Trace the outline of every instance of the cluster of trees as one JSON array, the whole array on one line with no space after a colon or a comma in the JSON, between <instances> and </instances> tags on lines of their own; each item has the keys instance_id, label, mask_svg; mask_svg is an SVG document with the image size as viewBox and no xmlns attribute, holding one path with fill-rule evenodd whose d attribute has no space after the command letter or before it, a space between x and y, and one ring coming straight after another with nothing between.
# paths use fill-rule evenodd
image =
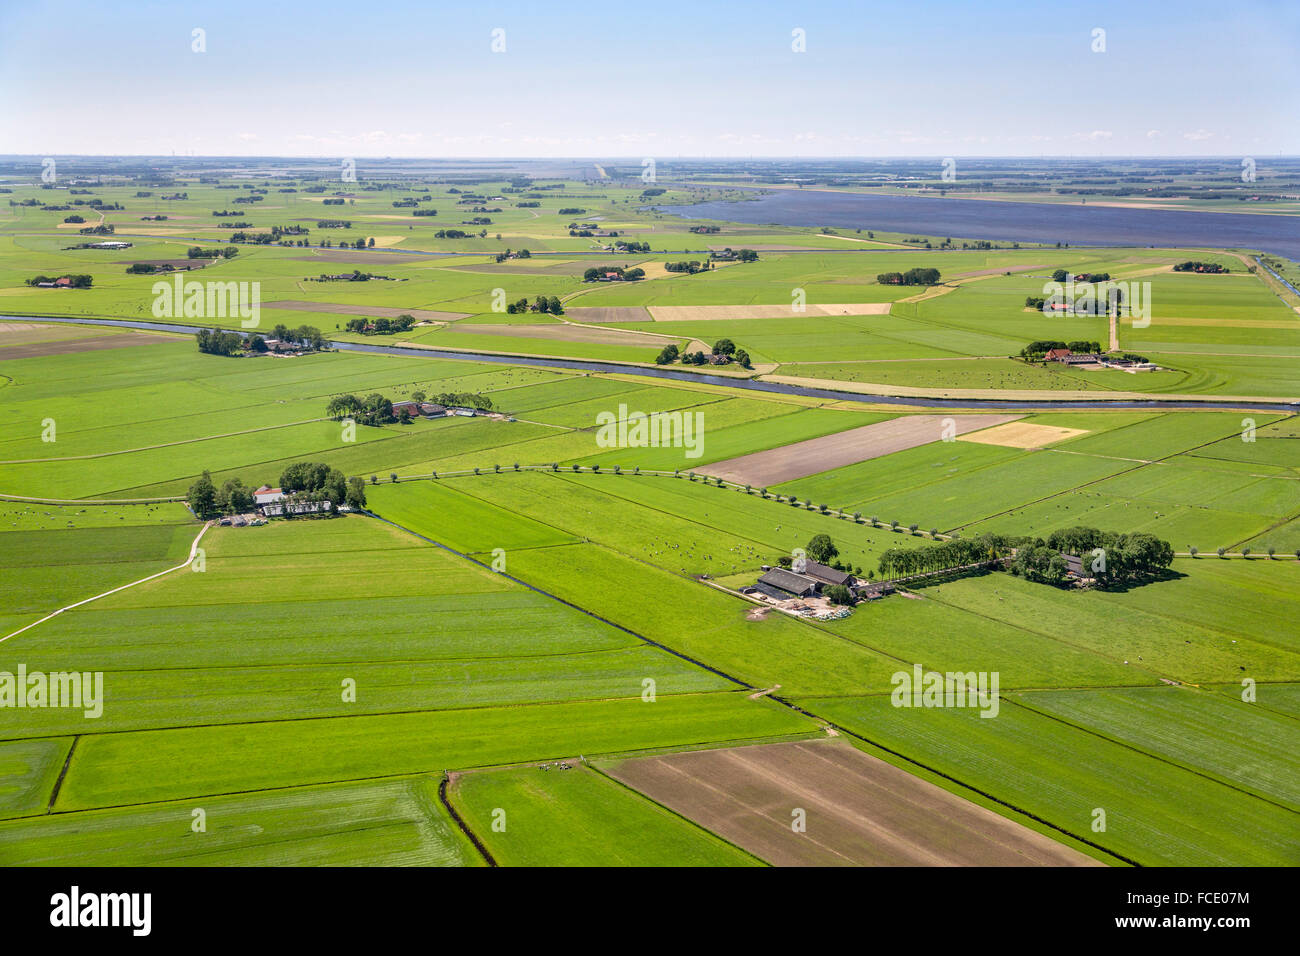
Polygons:
<instances>
[{"instance_id":1,"label":"cluster of trees","mask_svg":"<svg viewBox=\"0 0 1300 956\"><path fill-rule=\"evenodd\" d=\"M67 278L70 282L70 288L86 289L91 288L93 283L93 277L88 274L77 274L59 277L52 277L44 275L40 275L24 280L28 286L36 286L42 283L56 282L60 278Z\"/></svg>"},{"instance_id":2,"label":"cluster of trees","mask_svg":"<svg viewBox=\"0 0 1300 956\"><path fill-rule=\"evenodd\" d=\"M523 297L513 303L508 303L506 309L507 314L519 314L531 312L536 312L560 315L564 312L563 306L558 297L539 295L531 305L527 297Z\"/></svg>"},{"instance_id":3,"label":"cluster of trees","mask_svg":"<svg viewBox=\"0 0 1300 956\"><path fill-rule=\"evenodd\" d=\"M1068 342L1053 340L1035 340L1021 350L1020 355L1024 360L1039 360L1048 352L1054 349L1066 348L1075 353L1100 353L1102 349L1100 343L1095 341L1079 340Z\"/></svg>"},{"instance_id":4,"label":"cluster of trees","mask_svg":"<svg viewBox=\"0 0 1300 956\"><path fill-rule=\"evenodd\" d=\"M1111 277L1109 273L1089 273L1080 275L1076 281L1092 283L1109 281ZM1053 281L1060 282L1065 282L1071 279L1071 275L1066 269L1058 269L1053 272Z\"/></svg>"},{"instance_id":5,"label":"cluster of trees","mask_svg":"<svg viewBox=\"0 0 1300 956\"><path fill-rule=\"evenodd\" d=\"M1150 578L1171 566L1174 552L1170 543L1145 532L1119 533L1084 527L1074 527L1053 532L1045 542L1038 538L1031 546L1020 549L1010 570L1031 580L1058 585L1064 583L1067 567L1062 554L1079 557L1086 563L1087 572L1103 586L1126 581Z\"/></svg>"},{"instance_id":6,"label":"cluster of trees","mask_svg":"<svg viewBox=\"0 0 1300 956\"><path fill-rule=\"evenodd\" d=\"M712 348L712 354L716 356L724 356L746 368L752 367L750 357L746 351L737 347L728 337L716 341Z\"/></svg>"},{"instance_id":7,"label":"cluster of trees","mask_svg":"<svg viewBox=\"0 0 1300 956\"><path fill-rule=\"evenodd\" d=\"M716 234L720 232L720 227L711 225L690 226L689 231L696 234Z\"/></svg>"},{"instance_id":8,"label":"cluster of trees","mask_svg":"<svg viewBox=\"0 0 1300 956\"><path fill-rule=\"evenodd\" d=\"M1229 273L1229 269L1219 264L1196 261L1187 261L1173 265L1173 271L1178 272L1191 272L1218 274Z\"/></svg>"},{"instance_id":9,"label":"cluster of trees","mask_svg":"<svg viewBox=\"0 0 1300 956\"><path fill-rule=\"evenodd\" d=\"M877 275L876 279L879 284L911 285L934 285L940 283L940 273L938 269L923 267L916 267L902 273L898 272L891 272Z\"/></svg>"},{"instance_id":10,"label":"cluster of trees","mask_svg":"<svg viewBox=\"0 0 1300 956\"><path fill-rule=\"evenodd\" d=\"M110 224L101 224L95 226L82 228L78 230L80 234L87 235L109 235L115 233L115 227Z\"/></svg>"},{"instance_id":11,"label":"cluster of trees","mask_svg":"<svg viewBox=\"0 0 1300 956\"><path fill-rule=\"evenodd\" d=\"M187 501L192 512L200 519L207 519L224 514L237 513L251 510L254 506L253 493L246 488L238 477L227 480L220 489L215 487L209 471L205 470L188 488Z\"/></svg>"},{"instance_id":12,"label":"cluster of trees","mask_svg":"<svg viewBox=\"0 0 1300 956\"><path fill-rule=\"evenodd\" d=\"M127 274L152 274L159 271L174 271L174 267L166 262L160 267L150 263L134 263L125 270Z\"/></svg>"},{"instance_id":13,"label":"cluster of trees","mask_svg":"<svg viewBox=\"0 0 1300 956\"><path fill-rule=\"evenodd\" d=\"M353 224L349 221L332 219L327 219L323 220L318 220L317 225L317 229L351 228Z\"/></svg>"},{"instance_id":14,"label":"cluster of trees","mask_svg":"<svg viewBox=\"0 0 1300 956\"><path fill-rule=\"evenodd\" d=\"M238 249L232 246L227 246L223 248L217 248L207 249L197 246L190 246L187 251L187 257L191 259L208 258L206 259L219 258L232 258L238 254Z\"/></svg>"},{"instance_id":15,"label":"cluster of trees","mask_svg":"<svg viewBox=\"0 0 1300 956\"><path fill-rule=\"evenodd\" d=\"M665 269L669 272L695 274L702 271L707 271L711 268L711 264L707 263L702 263L697 260L690 260L692 261L664 262Z\"/></svg>"},{"instance_id":16,"label":"cluster of trees","mask_svg":"<svg viewBox=\"0 0 1300 956\"><path fill-rule=\"evenodd\" d=\"M587 212L586 208L574 207L563 207L557 210L558 215L581 215Z\"/></svg>"},{"instance_id":17,"label":"cluster of trees","mask_svg":"<svg viewBox=\"0 0 1300 956\"><path fill-rule=\"evenodd\" d=\"M465 231L453 228L441 229L435 233L435 238L442 239L459 239L470 238L472 234Z\"/></svg>"},{"instance_id":18,"label":"cluster of trees","mask_svg":"<svg viewBox=\"0 0 1300 956\"><path fill-rule=\"evenodd\" d=\"M363 398L350 394L343 394L331 398L327 406L327 415L336 419L351 418L361 424L375 426L394 423L399 419L394 415L392 401L379 393L373 393Z\"/></svg>"},{"instance_id":19,"label":"cluster of trees","mask_svg":"<svg viewBox=\"0 0 1300 956\"><path fill-rule=\"evenodd\" d=\"M412 216L419 217L430 217L439 215L437 209L414 209L411 214Z\"/></svg>"},{"instance_id":20,"label":"cluster of trees","mask_svg":"<svg viewBox=\"0 0 1300 956\"><path fill-rule=\"evenodd\" d=\"M651 251L649 243L640 241L620 239L613 244L614 250L618 252L635 253L648 253ZM616 232L611 235L617 235Z\"/></svg>"},{"instance_id":21,"label":"cluster of trees","mask_svg":"<svg viewBox=\"0 0 1300 956\"><path fill-rule=\"evenodd\" d=\"M652 187L643 190L640 195L644 198L647 197L652 197L664 194L666 192L666 188Z\"/></svg>"},{"instance_id":22,"label":"cluster of trees","mask_svg":"<svg viewBox=\"0 0 1300 956\"><path fill-rule=\"evenodd\" d=\"M993 561L1007 557L1022 540L995 534L984 534L972 539L953 539L941 543L915 548L891 548L880 554L879 571L882 578L898 578L918 574L956 570Z\"/></svg>"},{"instance_id":23,"label":"cluster of trees","mask_svg":"<svg viewBox=\"0 0 1300 956\"><path fill-rule=\"evenodd\" d=\"M215 328L211 329L201 329L195 334L199 351L204 353L227 356L235 355L243 351L246 346L243 336L236 333Z\"/></svg>"},{"instance_id":24,"label":"cluster of trees","mask_svg":"<svg viewBox=\"0 0 1300 956\"><path fill-rule=\"evenodd\" d=\"M710 363L708 357L702 350L683 354L676 344L669 344L656 356L655 363L661 365L670 364L680 359L684 364L701 365ZM724 338L715 343L711 351L711 355L724 357L728 363L733 361L745 368L752 368L751 358L745 350L737 348L731 339Z\"/></svg>"},{"instance_id":25,"label":"cluster of trees","mask_svg":"<svg viewBox=\"0 0 1300 956\"><path fill-rule=\"evenodd\" d=\"M407 331L415 325L416 320L410 314L402 314L395 318L379 317L373 319L359 318L349 319L345 327L347 331L365 334L393 334Z\"/></svg>"},{"instance_id":26,"label":"cluster of trees","mask_svg":"<svg viewBox=\"0 0 1300 956\"><path fill-rule=\"evenodd\" d=\"M517 251L513 251L507 247L504 253L499 253L495 256L495 260L498 264L512 258L531 258L531 252L527 249L521 249Z\"/></svg>"},{"instance_id":27,"label":"cluster of trees","mask_svg":"<svg viewBox=\"0 0 1300 956\"><path fill-rule=\"evenodd\" d=\"M382 394L373 393L363 398L350 394L342 394L331 398L327 406L327 415L336 419L351 418L360 424L375 426L410 421L409 415L404 408L400 416L394 414L392 401ZM481 393L463 392L445 392L427 397L421 390L412 393L411 400L417 402L429 401L448 407L473 408L482 411L493 411L494 404L491 398Z\"/></svg>"},{"instance_id":28,"label":"cluster of trees","mask_svg":"<svg viewBox=\"0 0 1300 956\"><path fill-rule=\"evenodd\" d=\"M305 325L292 329L282 324L277 324L272 330L272 337L289 344L296 345L309 350L320 350L326 347L327 341L321 331L316 327Z\"/></svg>"},{"instance_id":29,"label":"cluster of trees","mask_svg":"<svg viewBox=\"0 0 1300 956\"><path fill-rule=\"evenodd\" d=\"M716 250L710 253L710 260L720 260L729 261L734 259L743 262L750 262L757 261L759 257L758 253L754 250L746 248L734 251L731 247L727 247L722 250Z\"/></svg>"}]
</instances>

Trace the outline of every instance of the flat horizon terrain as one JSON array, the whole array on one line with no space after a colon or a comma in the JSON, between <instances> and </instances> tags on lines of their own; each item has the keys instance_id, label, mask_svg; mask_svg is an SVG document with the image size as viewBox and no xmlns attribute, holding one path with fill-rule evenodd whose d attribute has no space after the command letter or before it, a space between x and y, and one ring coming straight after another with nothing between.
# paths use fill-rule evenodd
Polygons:
<instances>
[{"instance_id":1,"label":"flat horizon terrain","mask_svg":"<svg viewBox=\"0 0 1300 956\"><path fill-rule=\"evenodd\" d=\"M1151 196L1152 216L1247 223L1231 248L1203 248L1197 235L1094 237L1073 227L1074 167L977 165L986 192L905 196L911 166L794 165L778 177L769 165L663 164L655 181L625 162L460 164L432 171L397 161L360 161L355 181L308 161L62 159L51 183L25 160L0 160L0 862L3 866L1274 866L1300 863L1300 638L1300 279L1283 241L1298 227L1283 161L1257 190L1272 215L1215 196L1233 164L1094 167L1188 197ZM1071 283L1121 282L1126 304L1112 315L1036 305L1063 273ZM996 202L1066 230L1049 239L999 228ZM871 219L879 201L972 222ZM817 210L805 225L773 224L764 209L791 203Z\"/></svg>"}]
</instances>

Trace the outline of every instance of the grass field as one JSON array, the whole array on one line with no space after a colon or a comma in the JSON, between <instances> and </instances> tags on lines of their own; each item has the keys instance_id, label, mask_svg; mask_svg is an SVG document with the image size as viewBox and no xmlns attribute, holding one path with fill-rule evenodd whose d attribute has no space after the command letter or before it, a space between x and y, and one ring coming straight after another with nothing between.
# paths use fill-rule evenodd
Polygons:
<instances>
[{"instance_id":1,"label":"grass field","mask_svg":"<svg viewBox=\"0 0 1300 956\"><path fill-rule=\"evenodd\" d=\"M730 184L692 181L649 197L636 177L396 179L344 190L308 175L180 176L177 199L105 175L88 192L129 250L89 250L51 191L0 172L0 493L0 779L0 863L15 865L480 865L486 861L438 798L440 784L472 833L502 865L740 865L851 862L988 862L979 833L1003 834L997 860L1233 866L1295 864L1300 584L1300 417L1273 409L930 407L848 401L843 388L995 399L1300 397L1300 319L1287 292L1238 251L1197 251L1230 275L1172 273L1188 250L1104 247L945 248L942 237L730 223L703 235L646 204L742 198ZM1158 535L1180 553L1166 574L1105 589L1053 588L994 570L916 584L836 621L797 618L735 593L824 533L852 572L875 575L884 551L988 532L1039 537L1076 525ZM203 355L190 335L37 321L34 316L170 321L240 328L239 316L155 317L154 275L127 274L132 263L178 263L195 282L260 282L259 334L308 323L333 340L653 365L665 343L708 353L729 338L754 367L672 364L688 381L499 361L335 350L292 357ZM320 462L363 480L368 513L207 529L199 562L60 613L54 611L182 564L202 526L182 501L198 476L276 486L291 463ZM1106 319L1047 315L1025 307L1058 268L1150 283L1151 324L1118 323L1119 345L1161 365L1159 372L1092 371L1014 359L1033 340L1109 339ZM890 707L894 674L923 671L998 673L1003 700L996 720L959 709ZM474 392L501 414L348 427L326 415L331 398L347 393L399 400ZM103 716L72 706L9 706L3 679L22 671L102 673ZM671 412L699 425L698 442L635 446L599 428L619 412ZM815 852L787 840L789 803L798 795L836 835ZM722 246L759 252L688 276L663 267ZM346 322L408 314L422 323L395 335L346 332ZM842 388L805 395L727 385L793 377ZM877 274L922 266L942 272L930 288L879 283ZM254 234L301 225L270 244L229 243L231 207ZM26 280L49 274L91 274L90 289L40 289ZM642 266L641 281L583 281L590 266ZM694 784L667 797L645 781L692 769ZM444 231L483 204L493 221L454 239ZM502 302L562 299L563 312L501 312ZM192 245L236 248L234 257L190 259ZM727 472L741 487L720 487L694 473ZM648 242L651 252L620 252L614 238ZM640 785L616 775L650 767Z\"/></svg>"},{"instance_id":2,"label":"grass field","mask_svg":"<svg viewBox=\"0 0 1300 956\"><path fill-rule=\"evenodd\" d=\"M459 775L449 795L475 832L481 834L497 863L509 866L761 866L759 860L623 786L575 761L569 771L553 765Z\"/></svg>"}]
</instances>

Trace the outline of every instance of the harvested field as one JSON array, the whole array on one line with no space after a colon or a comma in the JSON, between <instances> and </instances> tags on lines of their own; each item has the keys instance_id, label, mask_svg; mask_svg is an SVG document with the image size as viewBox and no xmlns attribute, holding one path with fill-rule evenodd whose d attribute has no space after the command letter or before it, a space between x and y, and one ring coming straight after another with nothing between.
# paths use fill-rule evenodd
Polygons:
<instances>
[{"instance_id":1,"label":"harvested field","mask_svg":"<svg viewBox=\"0 0 1300 956\"><path fill-rule=\"evenodd\" d=\"M494 324L479 325L475 324L461 324L455 327L458 332L514 337L525 337L567 342L637 346L661 348L671 339L665 336L646 333L602 329L569 324L558 324L534 325Z\"/></svg>"},{"instance_id":2,"label":"harvested field","mask_svg":"<svg viewBox=\"0 0 1300 956\"><path fill-rule=\"evenodd\" d=\"M695 469L696 472L744 484L767 487L937 441L943 437L945 420L950 418L958 435L1013 421L1021 417L1017 415L910 415L723 461Z\"/></svg>"},{"instance_id":3,"label":"harvested field","mask_svg":"<svg viewBox=\"0 0 1300 956\"><path fill-rule=\"evenodd\" d=\"M566 308L565 314L576 321L600 324L637 323L650 322L651 318L644 307L637 306L633 307L582 307Z\"/></svg>"},{"instance_id":4,"label":"harvested field","mask_svg":"<svg viewBox=\"0 0 1300 956\"><path fill-rule=\"evenodd\" d=\"M90 334L98 334L98 330L93 330L89 327L65 324L46 324L34 322L18 322L0 321L0 347L37 342L48 342L62 339L83 338Z\"/></svg>"},{"instance_id":5,"label":"harvested field","mask_svg":"<svg viewBox=\"0 0 1300 956\"><path fill-rule=\"evenodd\" d=\"M0 360L8 360L113 349L174 341L172 337L162 334L132 332L123 334L97 335L12 345L5 345L8 339L0 335Z\"/></svg>"},{"instance_id":6,"label":"harvested field","mask_svg":"<svg viewBox=\"0 0 1300 956\"><path fill-rule=\"evenodd\" d=\"M853 315L881 315L889 313L891 302L878 303L822 304L808 303L802 313L793 312L789 303L774 305L696 306L649 306L648 310L655 322L685 321L728 320L814 316Z\"/></svg>"},{"instance_id":7,"label":"harvested field","mask_svg":"<svg viewBox=\"0 0 1300 956\"><path fill-rule=\"evenodd\" d=\"M1022 422L1013 422L961 436L960 440L977 443L1024 449L1038 448L1073 437L1087 433L1086 429L1069 428Z\"/></svg>"},{"instance_id":8,"label":"harvested field","mask_svg":"<svg viewBox=\"0 0 1300 956\"><path fill-rule=\"evenodd\" d=\"M401 315L410 315L420 321L453 321L468 317L470 313L449 312L404 308L385 307L338 303L314 302L303 300L281 300L262 304L267 308L376 317L394 318Z\"/></svg>"},{"instance_id":9,"label":"harvested field","mask_svg":"<svg viewBox=\"0 0 1300 956\"><path fill-rule=\"evenodd\" d=\"M1088 856L842 742L829 739L672 754L627 760L603 769L614 778L772 864L786 866L1101 866ZM806 832L796 832L791 825L796 807L806 813Z\"/></svg>"}]
</instances>

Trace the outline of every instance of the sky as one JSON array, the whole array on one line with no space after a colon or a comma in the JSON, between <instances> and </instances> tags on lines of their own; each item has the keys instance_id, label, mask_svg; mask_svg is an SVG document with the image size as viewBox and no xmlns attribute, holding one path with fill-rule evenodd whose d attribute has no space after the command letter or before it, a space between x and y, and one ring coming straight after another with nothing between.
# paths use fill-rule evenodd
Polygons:
<instances>
[{"instance_id":1,"label":"sky","mask_svg":"<svg viewBox=\"0 0 1300 956\"><path fill-rule=\"evenodd\" d=\"M1293 0L1055 2L1003 0L852 2L484 2L187 2L0 0L0 154L49 155L84 154L332 157L542 157L1251 156L1300 154L1300 2Z\"/></svg>"}]
</instances>

